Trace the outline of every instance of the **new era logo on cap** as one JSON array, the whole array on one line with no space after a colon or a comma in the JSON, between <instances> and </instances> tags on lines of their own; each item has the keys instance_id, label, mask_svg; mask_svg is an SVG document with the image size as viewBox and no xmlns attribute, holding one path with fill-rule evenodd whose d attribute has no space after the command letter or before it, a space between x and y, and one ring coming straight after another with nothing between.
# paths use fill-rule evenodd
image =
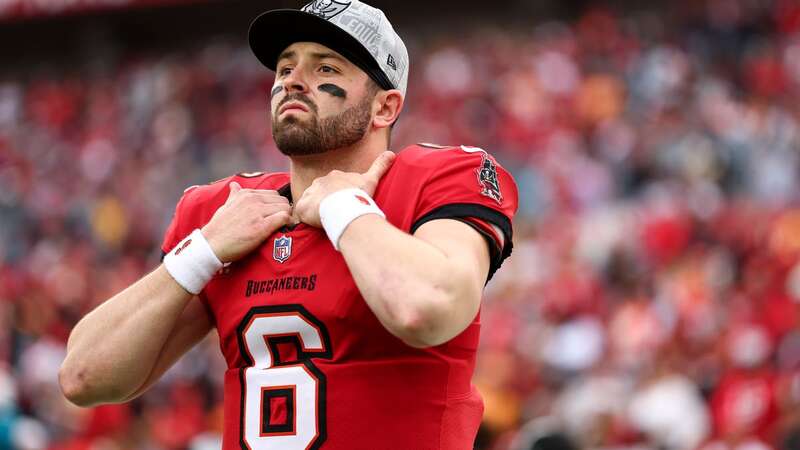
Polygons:
<instances>
[{"instance_id":1,"label":"new era logo on cap","mask_svg":"<svg viewBox=\"0 0 800 450\"><path fill-rule=\"evenodd\" d=\"M387 61L387 65L396 71L397 69L396 63L392 55L390 54L389 53Z\"/></svg>"}]
</instances>

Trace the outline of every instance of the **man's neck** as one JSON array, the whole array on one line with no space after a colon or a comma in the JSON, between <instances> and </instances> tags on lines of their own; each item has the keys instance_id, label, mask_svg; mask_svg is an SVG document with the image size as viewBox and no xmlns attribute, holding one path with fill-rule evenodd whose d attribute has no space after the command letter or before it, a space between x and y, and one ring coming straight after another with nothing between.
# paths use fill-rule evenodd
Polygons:
<instances>
[{"instance_id":1,"label":"man's neck","mask_svg":"<svg viewBox=\"0 0 800 450\"><path fill-rule=\"evenodd\" d=\"M380 153L387 150L380 145L369 145L365 140L354 146L329 151L322 154L303 156L294 156L290 158L290 174L292 198L297 201L314 180L326 175L333 170L339 170L345 172L365 173Z\"/></svg>"}]
</instances>

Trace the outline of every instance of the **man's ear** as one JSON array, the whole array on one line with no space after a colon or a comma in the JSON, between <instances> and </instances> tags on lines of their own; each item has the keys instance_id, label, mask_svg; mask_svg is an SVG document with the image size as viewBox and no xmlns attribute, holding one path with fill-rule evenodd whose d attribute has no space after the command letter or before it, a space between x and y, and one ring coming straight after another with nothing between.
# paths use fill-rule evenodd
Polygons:
<instances>
[{"instance_id":1,"label":"man's ear","mask_svg":"<svg viewBox=\"0 0 800 450\"><path fill-rule=\"evenodd\" d=\"M389 127L395 122L401 111L405 100L399 90L395 89L380 91L376 94L373 106L375 112L372 125L376 128L384 128Z\"/></svg>"}]
</instances>

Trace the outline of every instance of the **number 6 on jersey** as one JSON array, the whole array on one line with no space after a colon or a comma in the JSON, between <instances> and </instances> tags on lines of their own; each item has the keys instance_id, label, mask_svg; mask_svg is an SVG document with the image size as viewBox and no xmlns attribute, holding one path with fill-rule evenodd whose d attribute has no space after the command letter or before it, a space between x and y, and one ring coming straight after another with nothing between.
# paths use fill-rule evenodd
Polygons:
<instances>
[{"instance_id":1,"label":"number 6 on jersey","mask_svg":"<svg viewBox=\"0 0 800 450\"><path fill-rule=\"evenodd\" d=\"M240 433L240 440L243 450L309 450L318 449L326 439L325 410L326 376L312 363L311 358L331 358L332 354L329 336L324 325L300 305L278 305L251 308L238 327L238 345L248 366L240 370L240 380L242 388L242 423ZM296 361L282 362L278 345L294 345L297 353Z\"/></svg>"}]
</instances>

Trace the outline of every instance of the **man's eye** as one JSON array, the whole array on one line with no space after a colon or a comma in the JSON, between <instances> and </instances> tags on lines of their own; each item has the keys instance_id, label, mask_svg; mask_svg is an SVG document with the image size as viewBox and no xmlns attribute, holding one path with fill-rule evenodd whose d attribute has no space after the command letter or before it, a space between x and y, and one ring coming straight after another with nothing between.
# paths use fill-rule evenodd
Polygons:
<instances>
[{"instance_id":1,"label":"man's eye","mask_svg":"<svg viewBox=\"0 0 800 450\"><path fill-rule=\"evenodd\" d=\"M279 76L284 76L290 73L292 69L290 68L292 67L285 67L279 70Z\"/></svg>"},{"instance_id":2,"label":"man's eye","mask_svg":"<svg viewBox=\"0 0 800 450\"><path fill-rule=\"evenodd\" d=\"M337 71L333 67L325 65L324 65L320 67L320 69L321 71L327 73L336 73Z\"/></svg>"}]
</instances>

